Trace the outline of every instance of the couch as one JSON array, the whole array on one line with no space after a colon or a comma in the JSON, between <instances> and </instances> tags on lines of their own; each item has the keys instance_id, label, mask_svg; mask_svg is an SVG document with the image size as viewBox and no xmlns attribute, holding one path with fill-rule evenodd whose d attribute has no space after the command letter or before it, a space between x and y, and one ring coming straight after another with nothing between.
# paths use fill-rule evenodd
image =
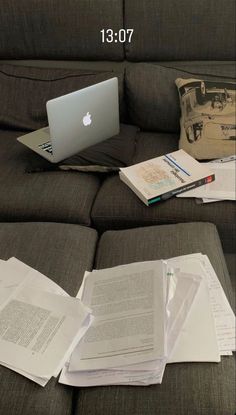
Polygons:
<instances>
[{"instance_id":1,"label":"couch","mask_svg":"<svg viewBox=\"0 0 236 415\"><path fill-rule=\"evenodd\" d=\"M201 251L209 256L229 300L234 308L236 270L235 265L236 219L234 202L229 201L200 205L193 200L173 198L155 206L147 207L120 181L117 173L101 174L67 171L54 171L26 173L27 164L35 155L15 140L23 133L46 125L45 99L115 76L119 78L120 118L123 123L135 125L139 128L135 137L135 150L130 163L135 163L178 149L180 109L174 81L177 77L207 77L219 79L235 79L235 1L213 0L167 0L80 0L76 1L54 0L30 1L0 0L0 85L2 85L0 119L0 259L6 259L13 255L34 267L57 282L72 295L76 295L85 270L108 267L135 261L164 258ZM113 387L79 388L66 387L53 380L43 389L6 368L0 367L0 412L5 415L65 415L69 414L98 415L157 415L233 415L235 411L235 356L223 357L221 364L168 364L162 385L146 387ZM111 27L115 32L124 27L134 29L132 43L101 43L100 30Z\"/></svg>"}]
</instances>

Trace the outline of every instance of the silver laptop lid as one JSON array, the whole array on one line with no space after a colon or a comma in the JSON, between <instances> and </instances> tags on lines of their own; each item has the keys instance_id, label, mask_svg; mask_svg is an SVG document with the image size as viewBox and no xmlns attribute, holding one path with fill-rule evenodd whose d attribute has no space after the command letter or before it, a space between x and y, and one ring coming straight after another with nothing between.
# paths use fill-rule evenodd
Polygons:
<instances>
[{"instance_id":1,"label":"silver laptop lid","mask_svg":"<svg viewBox=\"0 0 236 415\"><path fill-rule=\"evenodd\" d=\"M119 109L118 80L116 77L102 82L60 97L51 100L46 103L53 153L53 161L57 162L75 154L82 150L119 133Z\"/></svg>"}]
</instances>

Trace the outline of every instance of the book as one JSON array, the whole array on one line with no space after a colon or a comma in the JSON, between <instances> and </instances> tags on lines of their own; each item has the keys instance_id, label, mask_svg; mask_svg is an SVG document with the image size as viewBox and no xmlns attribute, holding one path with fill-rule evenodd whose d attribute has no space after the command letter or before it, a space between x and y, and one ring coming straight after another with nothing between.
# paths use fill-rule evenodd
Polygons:
<instances>
[{"instance_id":1,"label":"book","mask_svg":"<svg viewBox=\"0 0 236 415\"><path fill-rule=\"evenodd\" d=\"M148 206L160 201L165 200L173 196L194 188L210 183L216 179L213 171L208 164L207 167L197 161L183 150L178 150L178 151L145 161L125 168L120 168L120 179Z\"/></svg>"}]
</instances>

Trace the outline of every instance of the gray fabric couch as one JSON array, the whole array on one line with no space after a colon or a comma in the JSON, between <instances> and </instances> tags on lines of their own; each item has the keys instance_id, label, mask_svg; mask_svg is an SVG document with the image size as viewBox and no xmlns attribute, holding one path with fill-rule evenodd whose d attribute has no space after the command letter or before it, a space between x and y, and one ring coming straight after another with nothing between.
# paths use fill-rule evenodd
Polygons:
<instances>
[{"instance_id":1,"label":"gray fabric couch","mask_svg":"<svg viewBox=\"0 0 236 415\"><path fill-rule=\"evenodd\" d=\"M227 296L234 307L231 283L218 234L215 225L207 223L193 223L173 225L152 226L130 230L106 231L98 241L96 230L76 225L35 222L37 223L6 223L0 225L0 257L6 259L13 255L44 273L58 283L72 295L76 294L85 270L90 270L94 267L98 269L136 261L158 259L196 252L207 254L216 271ZM44 389L0 365L0 405L1 413L9 415L29 415L33 414L48 415L82 414L87 415L146 415L167 415L171 414L186 415L190 413L197 415L230 415L234 414L235 396L235 356L222 357L221 363L187 363L167 365L162 384L148 387L114 387L75 388L62 386L54 379Z\"/></svg>"},{"instance_id":2,"label":"gray fabric couch","mask_svg":"<svg viewBox=\"0 0 236 415\"><path fill-rule=\"evenodd\" d=\"M121 122L137 125L140 129L135 138L135 152L132 158L132 164L178 149L180 111L177 91L173 81L178 75L187 78L200 76L221 79L235 79L235 0L214 0L124 0L32 1L0 0L0 83L4 79L0 93L0 259L14 256L34 267L57 282L73 296L77 293L85 270L108 267L128 262L169 257L200 251L209 256L230 302L234 305L236 275L235 270L236 219L234 202L227 201L201 206L194 201L174 198L156 206L146 207L119 179L117 174L101 175L91 173L52 171L30 174L25 172L28 160L35 156L16 141L16 137L27 131L44 126L46 122L45 100L113 76L119 76ZM236 407L235 390L235 356L223 357L221 364L172 364L167 367L162 385L147 387L122 387L74 388L66 387L53 380L43 389L17 374L0 366L0 413L5 415L73 415L172 415L233 415ZM132 43L101 43L101 29L112 28L115 32L124 27L134 29ZM44 75L51 84L42 81L37 68L49 68ZM5 75L5 64L14 65L11 75Z\"/></svg>"}]
</instances>

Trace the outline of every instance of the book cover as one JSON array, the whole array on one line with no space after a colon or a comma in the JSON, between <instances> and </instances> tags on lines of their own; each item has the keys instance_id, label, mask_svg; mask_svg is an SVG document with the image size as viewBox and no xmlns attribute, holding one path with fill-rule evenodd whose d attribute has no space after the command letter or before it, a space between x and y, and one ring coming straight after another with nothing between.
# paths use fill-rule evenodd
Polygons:
<instances>
[{"instance_id":1,"label":"book cover","mask_svg":"<svg viewBox=\"0 0 236 415\"><path fill-rule=\"evenodd\" d=\"M167 199L174 195L191 189L213 181L215 177L214 174L209 167L206 167L201 164L183 150L178 150L178 151L145 161L129 167L120 169L120 179L130 187L145 204L149 205L156 202Z\"/></svg>"}]
</instances>

